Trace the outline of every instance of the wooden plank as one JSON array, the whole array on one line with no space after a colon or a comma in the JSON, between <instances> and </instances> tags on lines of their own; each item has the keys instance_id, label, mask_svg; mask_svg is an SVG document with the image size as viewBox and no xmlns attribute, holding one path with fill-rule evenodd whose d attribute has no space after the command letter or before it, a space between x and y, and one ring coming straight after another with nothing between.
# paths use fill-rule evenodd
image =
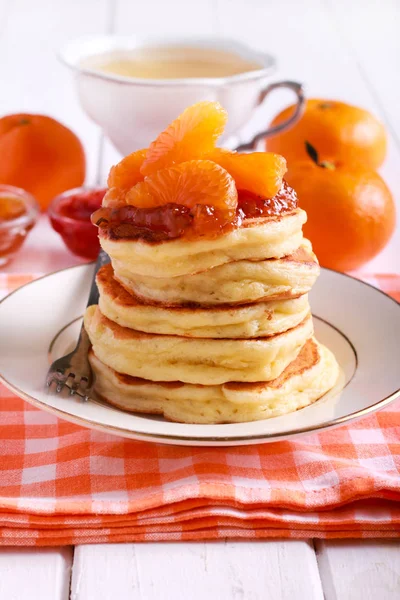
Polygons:
<instances>
[{"instance_id":1,"label":"wooden plank","mask_svg":"<svg viewBox=\"0 0 400 600\"><path fill-rule=\"evenodd\" d=\"M163 36L183 35L188 37L198 35L212 35L216 32L217 26L216 17L217 9L215 0L205 0L196 5L185 0L170 0L166 3L161 1L140 4L129 0L116 0L116 10L114 24L114 31L120 34Z\"/></svg>"},{"instance_id":2,"label":"wooden plank","mask_svg":"<svg viewBox=\"0 0 400 600\"><path fill-rule=\"evenodd\" d=\"M0 34L2 34L5 29L7 23L8 17L9 12L11 7L11 0L0 0Z\"/></svg>"},{"instance_id":3,"label":"wooden plank","mask_svg":"<svg viewBox=\"0 0 400 600\"><path fill-rule=\"evenodd\" d=\"M134 544L100 544L98 545L84 545L75 547L71 584L71 591L70 600L85 600L91 598L98 600L108 600L112 598L120 600L134 600L138 597L142 599L139 574L136 561ZM155 570L158 570L158 564Z\"/></svg>"},{"instance_id":4,"label":"wooden plank","mask_svg":"<svg viewBox=\"0 0 400 600\"><path fill-rule=\"evenodd\" d=\"M326 541L318 540L316 546L318 563L324 594L325 600L377 600L398 600L400 596L400 549L398 541L360 540L332 540Z\"/></svg>"},{"instance_id":5,"label":"wooden plank","mask_svg":"<svg viewBox=\"0 0 400 600\"><path fill-rule=\"evenodd\" d=\"M352 54L361 74L380 108L380 114L386 125L390 128L396 145L400 150L400 115L398 109L400 101L400 89L398 71L398 64L400 53L400 38L398 34L400 22L400 3L396 0L373 1L353 0L350 4L345 0L325 0L327 9L332 16L332 21L338 33Z\"/></svg>"},{"instance_id":6,"label":"wooden plank","mask_svg":"<svg viewBox=\"0 0 400 600\"><path fill-rule=\"evenodd\" d=\"M73 551L71 547L41 549L37 548L0 548L0 598L6 600L69 600L70 577Z\"/></svg>"},{"instance_id":7,"label":"wooden plank","mask_svg":"<svg viewBox=\"0 0 400 600\"><path fill-rule=\"evenodd\" d=\"M321 600L323 596L314 550L311 543L300 541L248 541L250 542L121 544L109 545L85 545L76 548L71 586L71 600L84 600L88 598L107 600L112 596L121 600L141 598L148 600L187 598L195 600L230 598L243 598L255 600L267 598Z\"/></svg>"}]
</instances>

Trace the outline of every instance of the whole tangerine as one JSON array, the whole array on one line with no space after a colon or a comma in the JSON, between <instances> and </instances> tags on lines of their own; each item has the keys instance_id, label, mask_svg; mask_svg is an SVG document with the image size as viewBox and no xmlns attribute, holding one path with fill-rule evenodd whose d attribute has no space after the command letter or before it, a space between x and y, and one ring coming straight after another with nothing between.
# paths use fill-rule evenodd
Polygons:
<instances>
[{"instance_id":1,"label":"whole tangerine","mask_svg":"<svg viewBox=\"0 0 400 600\"><path fill-rule=\"evenodd\" d=\"M47 116L28 114L15 114L6 116L0 119L0 154L2 158L0 164L0 183L12 185L23 188L36 197L42 209L46 209L52 199L57 195L69 189L82 186L85 178L85 154L81 143L77 136L69 129L54 119Z\"/></svg>"},{"instance_id":2,"label":"whole tangerine","mask_svg":"<svg viewBox=\"0 0 400 600\"><path fill-rule=\"evenodd\" d=\"M333 157L346 163L350 161L358 161L373 169L379 168L385 159L387 147L387 136L384 126L376 117L366 110L346 103L333 100L309 99L306 104L305 112L299 120L291 128L284 132L266 139L266 150L284 155L289 164L294 161L307 158L304 146L306 140L318 149L320 156L324 158ZM278 114L271 123L271 127L277 125L286 119L294 112L295 106L291 105Z\"/></svg>"},{"instance_id":3,"label":"whole tangerine","mask_svg":"<svg viewBox=\"0 0 400 600\"><path fill-rule=\"evenodd\" d=\"M308 219L303 228L304 234L312 242L314 250L322 266L341 271L350 271L358 268L378 254L388 242L394 230L396 221L395 206L391 193L384 181L378 173L361 163L353 163L345 164L339 160L327 161L320 161L316 150L308 143L309 159L292 163L285 177L288 182L297 192L300 207L307 211Z\"/></svg>"}]
</instances>

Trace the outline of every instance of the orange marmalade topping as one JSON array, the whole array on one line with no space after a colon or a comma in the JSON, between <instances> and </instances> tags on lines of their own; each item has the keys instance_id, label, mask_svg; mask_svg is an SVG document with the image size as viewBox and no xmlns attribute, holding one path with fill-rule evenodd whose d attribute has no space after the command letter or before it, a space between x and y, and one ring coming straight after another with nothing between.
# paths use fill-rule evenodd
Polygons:
<instances>
[{"instance_id":1,"label":"orange marmalade topping","mask_svg":"<svg viewBox=\"0 0 400 600\"><path fill-rule=\"evenodd\" d=\"M15 196L3 196L3 194L0 198L0 222L4 221L8 221L19 217L23 215L27 212L24 202L19 198Z\"/></svg>"},{"instance_id":2,"label":"orange marmalade topping","mask_svg":"<svg viewBox=\"0 0 400 600\"><path fill-rule=\"evenodd\" d=\"M32 216L28 217L29 210L23 200L16 196L10 195L6 192L0 192L0 265L4 265L8 258L16 252L22 245L27 234L34 225L36 218ZM25 217L22 221L18 219Z\"/></svg>"},{"instance_id":3,"label":"orange marmalade topping","mask_svg":"<svg viewBox=\"0 0 400 600\"><path fill-rule=\"evenodd\" d=\"M227 120L227 113L218 103L204 101L189 107L158 136L148 148L133 152L112 168L108 180L109 190L103 201L103 207L94 213L91 221L100 228L101 235L114 239L129 238L155 242L179 238L195 239L203 236L214 237L241 225L245 219L275 217L294 210L297 206L296 193L282 180L286 170L286 161L281 155L265 152L253 152L244 154L216 148L216 141L223 131Z\"/></svg>"},{"instance_id":4,"label":"orange marmalade topping","mask_svg":"<svg viewBox=\"0 0 400 600\"><path fill-rule=\"evenodd\" d=\"M188 239L205 236L214 237L241 226L245 219L272 217L276 217L292 211L297 208L297 197L295 191L284 181L280 190L273 198L263 198L245 190L239 190L237 207L235 211L221 211L210 205L196 205L192 208L180 204L170 203L151 208L140 208L129 205L114 208L110 207L104 207L96 211L92 216L92 221L101 229L102 233L111 239L142 239L148 242L156 242L179 238L183 236Z\"/></svg>"}]
</instances>

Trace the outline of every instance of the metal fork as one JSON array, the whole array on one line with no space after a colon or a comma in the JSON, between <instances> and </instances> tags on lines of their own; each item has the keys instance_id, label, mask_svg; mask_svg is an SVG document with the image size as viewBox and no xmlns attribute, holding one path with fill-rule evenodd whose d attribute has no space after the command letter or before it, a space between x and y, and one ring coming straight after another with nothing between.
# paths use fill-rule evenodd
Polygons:
<instances>
[{"instance_id":1,"label":"metal fork","mask_svg":"<svg viewBox=\"0 0 400 600\"><path fill-rule=\"evenodd\" d=\"M88 358L88 352L91 346L89 338L83 325L82 325L76 347L72 352L54 361L50 367L46 380L46 384L49 389L54 382L56 393L60 393L65 387L69 389L71 396L75 394L79 395L85 402L89 400L90 393L94 383L94 376ZM98 304L99 296L98 289L96 283L96 274L103 265L107 264L110 260L107 254L101 249L95 265L93 277L88 300L87 307L93 305Z\"/></svg>"}]
</instances>

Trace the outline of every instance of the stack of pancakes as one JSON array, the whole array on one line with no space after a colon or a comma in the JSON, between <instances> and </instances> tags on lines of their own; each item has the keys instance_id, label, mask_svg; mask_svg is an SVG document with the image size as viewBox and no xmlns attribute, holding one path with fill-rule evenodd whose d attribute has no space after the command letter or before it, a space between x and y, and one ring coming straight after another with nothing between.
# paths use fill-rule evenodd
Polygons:
<instances>
[{"instance_id":1,"label":"stack of pancakes","mask_svg":"<svg viewBox=\"0 0 400 600\"><path fill-rule=\"evenodd\" d=\"M318 276L319 266L310 244L302 235L302 226L306 219L305 211L297 208L291 212L277 216L246 220L240 227L217 237L190 240L183 238L154 243L139 239L112 239L105 231L100 231L101 246L110 255L112 263L99 270L97 279L100 295L99 306L88 307L85 317L85 326L92 343L90 359L96 377L95 392L108 402L126 411L161 414L171 420L190 423L228 423L264 419L296 410L315 401L334 385L338 375L338 366L331 352L315 340L307 293Z\"/></svg>"}]
</instances>

